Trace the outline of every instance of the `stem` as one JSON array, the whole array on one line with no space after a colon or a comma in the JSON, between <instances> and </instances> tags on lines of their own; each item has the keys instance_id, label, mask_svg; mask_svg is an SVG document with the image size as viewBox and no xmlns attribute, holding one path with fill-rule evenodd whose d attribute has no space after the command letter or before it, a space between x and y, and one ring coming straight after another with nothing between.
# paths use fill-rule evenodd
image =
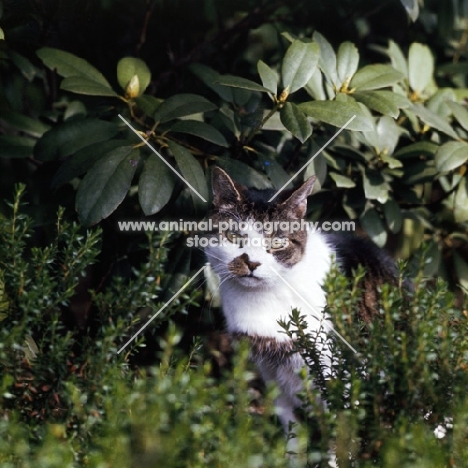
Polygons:
<instances>
[{"instance_id":1,"label":"stem","mask_svg":"<svg viewBox=\"0 0 468 468\"><path fill-rule=\"evenodd\" d=\"M260 124L257 125L249 134L243 144L243 146L244 146L248 145L251 140L263 127L268 120L278 111L280 104L281 103L277 103L263 119Z\"/></svg>"}]
</instances>

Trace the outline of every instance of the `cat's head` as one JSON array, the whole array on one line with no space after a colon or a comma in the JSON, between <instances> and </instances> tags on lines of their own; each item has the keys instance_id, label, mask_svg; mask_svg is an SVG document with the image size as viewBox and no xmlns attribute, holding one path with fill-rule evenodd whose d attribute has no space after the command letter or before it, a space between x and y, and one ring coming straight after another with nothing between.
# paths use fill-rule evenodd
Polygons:
<instances>
[{"instance_id":1,"label":"cat's head","mask_svg":"<svg viewBox=\"0 0 468 468\"><path fill-rule=\"evenodd\" d=\"M271 268L280 273L290 269L300 262L304 254L307 240L307 233L301 220L305 217L307 205L307 197L311 194L316 177L312 176L297 189L281 191L273 200L269 201L278 191L270 189L260 190L246 187L232 180L226 172L219 168L214 168L212 174L213 200L213 209L210 214L214 229L205 252L213 268L220 276L222 280L233 281L247 288L258 289L269 289L278 284L278 277Z\"/></svg>"}]
</instances>

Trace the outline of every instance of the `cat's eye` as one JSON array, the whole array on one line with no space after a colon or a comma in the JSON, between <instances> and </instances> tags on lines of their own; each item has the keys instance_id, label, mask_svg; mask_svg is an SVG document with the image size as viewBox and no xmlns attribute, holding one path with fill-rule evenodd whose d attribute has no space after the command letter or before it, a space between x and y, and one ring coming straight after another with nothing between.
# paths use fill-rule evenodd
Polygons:
<instances>
[{"instance_id":1,"label":"cat's eye","mask_svg":"<svg viewBox=\"0 0 468 468\"><path fill-rule=\"evenodd\" d=\"M288 246L289 242L289 240L290 239L286 238L275 237L270 240L270 244L268 250L268 252L272 252L279 251L284 249Z\"/></svg>"},{"instance_id":2,"label":"cat's eye","mask_svg":"<svg viewBox=\"0 0 468 468\"><path fill-rule=\"evenodd\" d=\"M228 230L225 234L226 238L232 243L237 244L241 244L243 243L246 236L238 231L234 231Z\"/></svg>"}]
</instances>

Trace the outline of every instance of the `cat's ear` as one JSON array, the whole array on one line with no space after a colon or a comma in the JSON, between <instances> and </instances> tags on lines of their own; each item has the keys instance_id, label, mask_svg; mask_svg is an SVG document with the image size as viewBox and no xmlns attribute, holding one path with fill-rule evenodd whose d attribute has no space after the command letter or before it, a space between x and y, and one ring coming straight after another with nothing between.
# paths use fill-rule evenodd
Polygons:
<instances>
[{"instance_id":1,"label":"cat's ear","mask_svg":"<svg viewBox=\"0 0 468 468\"><path fill-rule=\"evenodd\" d=\"M297 219L301 219L305 216L307 208L307 197L312 193L314 185L316 180L316 176L311 176L297 189L293 191L291 195L283 202L279 206L280 210L284 212L288 218Z\"/></svg>"},{"instance_id":2,"label":"cat's ear","mask_svg":"<svg viewBox=\"0 0 468 468\"><path fill-rule=\"evenodd\" d=\"M245 187L233 181L225 171L218 167L214 167L212 171L213 204L217 209L231 209L236 205L243 201L243 194L245 191Z\"/></svg>"}]
</instances>

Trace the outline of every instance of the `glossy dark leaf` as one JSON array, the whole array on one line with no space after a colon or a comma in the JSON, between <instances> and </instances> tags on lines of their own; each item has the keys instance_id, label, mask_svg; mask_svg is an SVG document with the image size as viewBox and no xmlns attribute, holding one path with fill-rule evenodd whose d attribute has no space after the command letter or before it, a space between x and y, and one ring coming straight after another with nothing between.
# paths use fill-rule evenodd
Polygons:
<instances>
[{"instance_id":1,"label":"glossy dark leaf","mask_svg":"<svg viewBox=\"0 0 468 468\"><path fill-rule=\"evenodd\" d=\"M228 147L229 145L224 136L215 128L207 123L193 120L183 120L177 122L171 127L170 131L172 132L190 134L198 137L222 147Z\"/></svg>"},{"instance_id":2,"label":"glossy dark leaf","mask_svg":"<svg viewBox=\"0 0 468 468\"><path fill-rule=\"evenodd\" d=\"M92 144L108 140L115 136L118 132L119 128L116 124L96 119L82 119L78 120L71 120L57 126L45 133L34 148L34 154L36 159L44 161L49 161L69 156L83 148Z\"/></svg>"},{"instance_id":3,"label":"glossy dark leaf","mask_svg":"<svg viewBox=\"0 0 468 468\"><path fill-rule=\"evenodd\" d=\"M278 94L277 93L278 79L278 75L265 63L261 59L257 64L257 69L259 74L262 81L263 86L270 91L274 95Z\"/></svg>"},{"instance_id":4,"label":"glossy dark leaf","mask_svg":"<svg viewBox=\"0 0 468 468\"><path fill-rule=\"evenodd\" d=\"M389 199L383 206L384 215L385 215L386 222L391 232L396 233L400 232L403 222L403 217L399 206L394 199Z\"/></svg>"},{"instance_id":5,"label":"glossy dark leaf","mask_svg":"<svg viewBox=\"0 0 468 468\"><path fill-rule=\"evenodd\" d=\"M63 90L72 92L78 94L98 96L105 96L116 97L119 95L109 87L105 86L98 82L92 80L85 76L72 76L64 79L61 83L60 88Z\"/></svg>"},{"instance_id":6,"label":"glossy dark leaf","mask_svg":"<svg viewBox=\"0 0 468 468\"><path fill-rule=\"evenodd\" d=\"M386 203L389 197L389 188L388 184L379 172L373 171L364 171L363 174L363 185L366 199L371 200L377 200L382 204Z\"/></svg>"},{"instance_id":7,"label":"glossy dark leaf","mask_svg":"<svg viewBox=\"0 0 468 468\"><path fill-rule=\"evenodd\" d=\"M373 130L373 123L363 111L359 105L354 102L324 101L313 101L300 104L298 106L305 114L313 118L338 127L343 127L354 115L354 119L345 127L349 130L362 131L366 131Z\"/></svg>"},{"instance_id":8,"label":"glossy dark leaf","mask_svg":"<svg viewBox=\"0 0 468 468\"><path fill-rule=\"evenodd\" d=\"M315 70L320 56L320 50L318 44L314 42L305 43L296 39L289 47L286 52L285 56L283 60L281 73L284 88L289 90L290 95L299 89L305 86L311 77Z\"/></svg>"},{"instance_id":9,"label":"glossy dark leaf","mask_svg":"<svg viewBox=\"0 0 468 468\"><path fill-rule=\"evenodd\" d=\"M468 160L468 144L461 142L448 142L441 146L437 151L435 160L437 168L441 173L446 173L451 171L457 168L463 164Z\"/></svg>"},{"instance_id":10,"label":"glossy dark leaf","mask_svg":"<svg viewBox=\"0 0 468 468\"><path fill-rule=\"evenodd\" d=\"M341 83L344 84L349 83L351 79L357 71L359 62L359 52L356 46L352 43L347 41L341 44L338 50L337 57L337 72Z\"/></svg>"},{"instance_id":11,"label":"glossy dark leaf","mask_svg":"<svg viewBox=\"0 0 468 468\"><path fill-rule=\"evenodd\" d=\"M78 77L86 78L88 83L91 82L95 83L95 89L107 90L110 95L115 95L110 85L104 76L93 66L89 62L70 53L57 49L45 47L38 50L37 53L38 57L43 61L46 66L53 70L56 70L58 74L65 78ZM78 86L78 83L71 83Z\"/></svg>"},{"instance_id":12,"label":"glossy dark leaf","mask_svg":"<svg viewBox=\"0 0 468 468\"><path fill-rule=\"evenodd\" d=\"M99 160L88 172L79 185L76 198L76 207L81 222L86 225L92 225L97 223L108 216L116 209L126 196L130 187L138 163L139 155L139 150L129 146L118 148Z\"/></svg>"},{"instance_id":13,"label":"glossy dark leaf","mask_svg":"<svg viewBox=\"0 0 468 468\"><path fill-rule=\"evenodd\" d=\"M455 196L455 201L454 212L455 220L460 223L468 221L468 175L465 175L458 186Z\"/></svg>"},{"instance_id":14,"label":"glossy dark leaf","mask_svg":"<svg viewBox=\"0 0 468 468\"><path fill-rule=\"evenodd\" d=\"M266 88L250 80L241 77L229 75L219 75L216 84L217 84L234 88L239 88L248 90L253 91L264 92L269 93L270 91Z\"/></svg>"},{"instance_id":15,"label":"glossy dark leaf","mask_svg":"<svg viewBox=\"0 0 468 468\"><path fill-rule=\"evenodd\" d=\"M208 189L204 172L199 162L193 156L188 149L170 140L168 143L170 150L176 161L179 172L185 180L195 207L200 206L208 201Z\"/></svg>"},{"instance_id":16,"label":"glossy dark leaf","mask_svg":"<svg viewBox=\"0 0 468 468\"><path fill-rule=\"evenodd\" d=\"M453 113L453 114L462 127L464 129L468 131L468 109L464 106L460 104L455 102L447 101L446 103L449 107Z\"/></svg>"},{"instance_id":17,"label":"glossy dark leaf","mask_svg":"<svg viewBox=\"0 0 468 468\"><path fill-rule=\"evenodd\" d=\"M428 109L422 104L413 104L413 106L409 109L412 111L427 125L446 134L455 139L459 139L457 135L448 122L443 119L433 112Z\"/></svg>"},{"instance_id":18,"label":"glossy dark leaf","mask_svg":"<svg viewBox=\"0 0 468 468\"><path fill-rule=\"evenodd\" d=\"M272 188L272 184L267 177L244 163L227 158L216 158L216 164L222 168L236 181L249 187L253 187L259 189Z\"/></svg>"},{"instance_id":19,"label":"glossy dark leaf","mask_svg":"<svg viewBox=\"0 0 468 468\"><path fill-rule=\"evenodd\" d=\"M0 158L9 159L17 159L26 158L32 156L34 147L36 140L27 137L15 136L8 136L0 135Z\"/></svg>"},{"instance_id":20,"label":"glossy dark leaf","mask_svg":"<svg viewBox=\"0 0 468 468\"><path fill-rule=\"evenodd\" d=\"M352 188L356 186L355 182L351 179L349 177L333 172L328 173L333 180L338 188Z\"/></svg>"},{"instance_id":21,"label":"glossy dark leaf","mask_svg":"<svg viewBox=\"0 0 468 468\"><path fill-rule=\"evenodd\" d=\"M412 43L409 50L408 63L408 71L409 85L416 93L421 94L431 82L434 71L434 58L429 47L423 44L417 43Z\"/></svg>"},{"instance_id":22,"label":"glossy dark leaf","mask_svg":"<svg viewBox=\"0 0 468 468\"><path fill-rule=\"evenodd\" d=\"M2 110L0 117L0 121L3 121L8 124L12 128L25 133L33 137L41 137L44 133L50 129L50 126L40 121L40 120L29 117L20 113Z\"/></svg>"},{"instance_id":23,"label":"glossy dark leaf","mask_svg":"<svg viewBox=\"0 0 468 468\"><path fill-rule=\"evenodd\" d=\"M380 247L382 247L386 244L387 238L387 233L385 229L384 225L377 211L373 208L368 208L360 217L360 221L362 226L371 239Z\"/></svg>"},{"instance_id":24,"label":"glossy dark leaf","mask_svg":"<svg viewBox=\"0 0 468 468\"><path fill-rule=\"evenodd\" d=\"M295 103L286 102L282 109L280 111L280 117L283 124L292 134L295 137L302 143L303 143L311 136L312 132L312 127L305 114L300 109Z\"/></svg>"},{"instance_id":25,"label":"glossy dark leaf","mask_svg":"<svg viewBox=\"0 0 468 468\"><path fill-rule=\"evenodd\" d=\"M116 148L129 146L129 142L126 140L110 140L89 145L78 151L66 160L60 167L52 179L51 188L55 189L71 181L73 178L78 177L84 174L102 157L108 153L113 153Z\"/></svg>"},{"instance_id":26,"label":"glossy dark leaf","mask_svg":"<svg viewBox=\"0 0 468 468\"><path fill-rule=\"evenodd\" d=\"M169 201L175 185L176 177L166 164L155 154L151 154L146 161L143 170L139 179L138 190L140 204L144 213L148 216L159 212Z\"/></svg>"},{"instance_id":27,"label":"glossy dark leaf","mask_svg":"<svg viewBox=\"0 0 468 468\"><path fill-rule=\"evenodd\" d=\"M373 65L369 65L362 68L355 74L350 84L350 88L356 88L357 91L365 91L383 88L394 85L395 84L403 79L403 75L391 66L382 64L375 64Z\"/></svg>"},{"instance_id":28,"label":"glossy dark leaf","mask_svg":"<svg viewBox=\"0 0 468 468\"><path fill-rule=\"evenodd\" d=\"M154 120L157 122L163 123L174 119L208 111L217 109L216 105L212 103L202 96L191 94L178 94L170 97L160 104L154 115Z\"/></svg>"},{"instance_id":29,"label":"glossy dark leaf","mask_svg":"<svg viewBox=\"0 0 468 468\"><path fill-rule=\"evenodd\" d=\"M233 89L216 83L219 80L220 74L211 68L204 65L198 64L194 64L189 67L191 72L195 74L201 81L215 92L224 100L227 102L233 102Z\"/></svg>"}]
</instances>

